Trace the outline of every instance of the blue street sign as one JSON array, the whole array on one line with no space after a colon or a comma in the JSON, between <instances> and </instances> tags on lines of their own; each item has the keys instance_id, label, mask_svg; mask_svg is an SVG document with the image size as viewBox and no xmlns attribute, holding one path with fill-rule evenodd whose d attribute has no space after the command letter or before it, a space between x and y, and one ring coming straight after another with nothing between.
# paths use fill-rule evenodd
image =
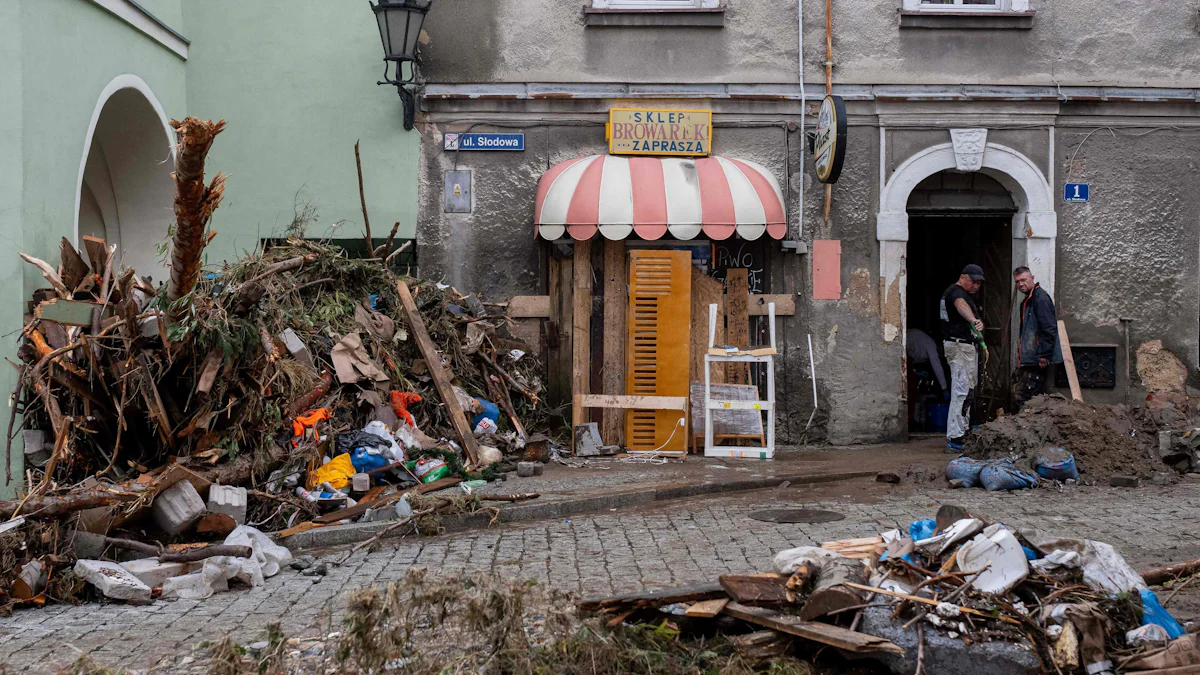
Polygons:
<instances>
[{"instance_id":1,"label":"blue street sign","mask_svg":"<svg viewBox=\"0 0 1200 675\"><path fill-rule=\"evenodd\" d=\"M525 151L525 138L523 133L445 133L444 138L444 151Z\"/></svg>"},{"instance_id":2,"label":"blue street sign","mask_svg":"<svg viewBox=\"0 0 1200 675\"><path fill-rule=\"evenodd\" d=\"M1087 203L1090 199L1090 184L1082 183L1066 183L1064 187L1064 201L1072 203Z\"/></svg>"}]
</instances>

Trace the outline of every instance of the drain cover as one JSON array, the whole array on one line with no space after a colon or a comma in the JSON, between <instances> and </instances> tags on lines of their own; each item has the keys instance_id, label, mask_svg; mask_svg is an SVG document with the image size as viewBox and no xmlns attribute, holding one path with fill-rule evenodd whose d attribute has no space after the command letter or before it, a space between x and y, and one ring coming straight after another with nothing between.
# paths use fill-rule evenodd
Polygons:
<instances>
[{"instance_id":1,"label":"drain cover","mask_svg":"<svg viewBox=\"0 0 1200 675\"><path fill-rule=\"evenodd\" d=\"M844 519L845 515L835 512L822 510L804 509L779 509L754 512L750 514L751 518L760 521L778 523L821 523L837 521Z\"/></svg>"}]
</instances>

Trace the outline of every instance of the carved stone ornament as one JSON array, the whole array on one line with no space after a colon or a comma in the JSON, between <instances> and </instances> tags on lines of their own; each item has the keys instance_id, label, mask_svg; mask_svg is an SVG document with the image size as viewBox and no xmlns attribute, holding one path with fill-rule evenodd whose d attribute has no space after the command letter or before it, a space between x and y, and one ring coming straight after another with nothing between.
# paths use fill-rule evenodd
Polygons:
<instances>
[{"instance_id":1,"label":"carved stone ornament","mask_svg":"<svg viewBox=\"0 0 1200 675\"><path fill-rule=\"evenodd\" d=\"M960 171L977 171L982 168L987 138L987 129L950 129L956 163L956 168Z\"/></svg>"}]
</instances>

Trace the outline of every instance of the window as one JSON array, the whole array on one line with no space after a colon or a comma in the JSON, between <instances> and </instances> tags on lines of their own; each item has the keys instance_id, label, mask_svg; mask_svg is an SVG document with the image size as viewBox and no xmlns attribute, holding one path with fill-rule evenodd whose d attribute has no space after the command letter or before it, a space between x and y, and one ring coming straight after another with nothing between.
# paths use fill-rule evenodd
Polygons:
<instances>
[{"instance_id":1,"label":"window","mask_svg":"<svg viewBox=\"0 0 1200 675\"><path fill-rule=\"evenodd\" d=\"M716 8L720 6L719 0L592 0L592 7L596 9L611 9L628 10L651 9L701 9Z\"/></svg>"},{"instance_id":2,"label":"window","mask_svg":"<svg viewBox=\"0 0 1200 675\"><path fill-rule=\"evenodd\" d=\"M1026 12L1030 10L1029 0L903 0L903 10L908 11L914 11L935 13L948 11L953 12Z\"/></svg>"}]
</instances>

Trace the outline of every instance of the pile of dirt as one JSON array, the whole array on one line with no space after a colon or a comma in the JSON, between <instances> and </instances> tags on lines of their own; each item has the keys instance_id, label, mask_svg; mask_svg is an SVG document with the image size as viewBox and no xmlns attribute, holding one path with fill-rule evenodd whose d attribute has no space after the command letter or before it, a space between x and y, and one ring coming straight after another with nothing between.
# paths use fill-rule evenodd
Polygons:
<instances>
[{"instance_id":1,"label":"pile of dirt","mask_svg":"<svg viewBox=\"0 0 1200 675\"><path fill-rule=\"evenodd\" d=\"M1042 396L1032 400L1016 415L1002 417L980 427L968 436L965 453L973 458L984 459L1015 457L1030 461L1035 453L1047 447L1062 447L1073 454L1080 473L1089 478L1105 478L1115 475L1132 475L1147 477L1165 470L1157 451L1159 429L1183 429L1188 421L1179 410L1133 408L1123 405L1088 404L1069 400L1056 396Z\"/></svg>"}]
</instances>

